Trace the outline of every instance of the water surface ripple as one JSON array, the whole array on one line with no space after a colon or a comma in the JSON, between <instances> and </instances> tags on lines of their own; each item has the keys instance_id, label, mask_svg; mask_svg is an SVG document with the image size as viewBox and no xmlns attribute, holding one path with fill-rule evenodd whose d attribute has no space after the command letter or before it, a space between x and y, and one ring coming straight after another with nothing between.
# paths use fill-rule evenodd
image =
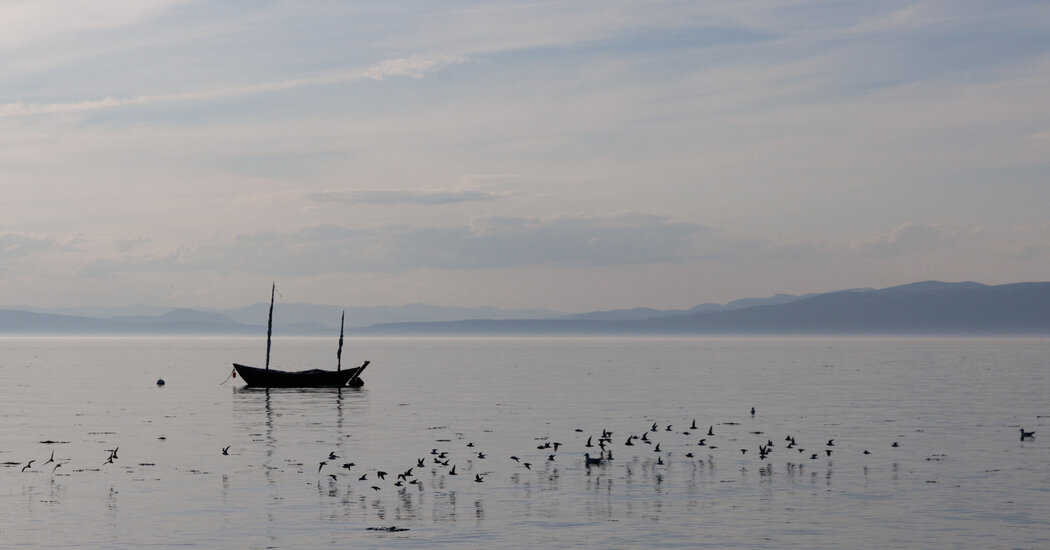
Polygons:
<instances>
[{"instance_id":1,"label":"water surface ripple","mask_svg":"<svg viewBox=\"0 0 1050 550\"><path fill-rule=\"evenodd\" d=\"M729 338L691 339L348 339L343 363L371 359L364 388L353 390L254 390L226 377L233 361L262 364L265 351L261 339L0 338L0 510L0 548L384 548L532 548L536 547L669 548L1050 548L1049 388L1050 339ZM276 340L273 364L293 368L332 368L336 342L323 339ZM582 453L597 456L603 431L614 460L587 468ZM1020 428L1037 431L1034 439L1020 441ZM766 459L758 448L773 443Z\"/></svg>"}]
</instances>

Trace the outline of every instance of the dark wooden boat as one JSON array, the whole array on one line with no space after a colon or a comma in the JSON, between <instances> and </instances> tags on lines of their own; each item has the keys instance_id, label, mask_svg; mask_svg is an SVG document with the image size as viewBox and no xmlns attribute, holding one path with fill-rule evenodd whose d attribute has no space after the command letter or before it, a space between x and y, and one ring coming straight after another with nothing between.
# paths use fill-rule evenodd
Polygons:
<instances>
[{"instance_id":1,"label":"dark wooden boat","mask_svg":"<svg viewBox=\"0 0 1050 550\"><path fill-rule=\"evenodd\" d=\"M359 367L351 369L334 371L317 369L298 371L287 371L254 367L233 363L237 373L248 386L255 387L283 388L290 387L361 387L364 383L359 375L371 362L366 361Z\"/></svg>"},{"instance_id":2,"label":"dark wooden boat","mask_svg":"<svg viewBox=\"0 0 1050 550\"><path fill-rule=\"evenodd\" d=\"M343 343L343 330L345 318L345 311L341 323L337 356L337 371L317 369L298 371L286 371L269 368L275 286L271 290L271 301L268 320L266 366L262 368L233 363L235 374L240 376L248 387L285 388L308 387L361 387L365 383L359 376L371 362L366 360L361 366L345 371L341 369L341 358Z\"/></svg>"}]
</instances>

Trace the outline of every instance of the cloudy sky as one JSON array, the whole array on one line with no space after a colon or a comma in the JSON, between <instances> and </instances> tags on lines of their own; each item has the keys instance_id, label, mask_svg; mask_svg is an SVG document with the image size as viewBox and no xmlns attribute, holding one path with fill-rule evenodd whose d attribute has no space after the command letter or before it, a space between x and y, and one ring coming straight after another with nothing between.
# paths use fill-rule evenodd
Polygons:
<instances>
[{"instance_id":1,"label":"cloudy sky","mask_svg":"<svg viewBox=\"0 0 1050 550\"><path fill-rule=\"evenodd\" d=\"M540 307L571 311L647 306L670 309L739 298L891 285L927 279L997 283L1050 280L1050 10L1042 1L556 1L221 2L166 0L5 0L0 9L0 306L152 305L228 307L263 301L274 279L285 300L360 306L424 303L455 306Z\"/></svg>"}]
</instances>

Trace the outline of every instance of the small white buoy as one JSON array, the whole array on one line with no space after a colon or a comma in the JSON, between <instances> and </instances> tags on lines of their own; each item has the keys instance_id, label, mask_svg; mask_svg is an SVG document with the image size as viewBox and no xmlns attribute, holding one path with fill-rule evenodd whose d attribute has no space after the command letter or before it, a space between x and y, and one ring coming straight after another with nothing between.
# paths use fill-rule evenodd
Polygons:
<instances>
[{"instance_id":1,"label":"small white buoy","mask_svg":"<svg viewBox=\"0 0 1050 550\"><path fill-rule=\"evenodd\" d=\"M165 384L165 383L164 379L161 378L156 381L157 386L164 386Z\"/></svg>"}]
</instances>

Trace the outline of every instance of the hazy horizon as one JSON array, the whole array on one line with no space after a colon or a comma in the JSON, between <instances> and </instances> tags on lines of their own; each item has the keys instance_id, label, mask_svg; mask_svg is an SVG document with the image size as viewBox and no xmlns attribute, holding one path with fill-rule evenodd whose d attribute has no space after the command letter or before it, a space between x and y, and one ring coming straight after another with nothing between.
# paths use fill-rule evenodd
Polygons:
<instances>
[{"instance_id":1,"label":"hazy horizon","mask_svg":"<svg viewBox=\"0 0 1050 550\"><path fill-rule=\"evenodd\" d=\"M0 305L44 307L145 304L161 306L230 308L266 301L273 280L287 302L373 306L421 303L452 307L545 308L569 313L642 307L670 309L785 293L796 295L933 280L996 284L1045 280L1050 270L1050 108L1050 11L1036 2L913 1L853 4L814 0L795 2L480 2L296 3L279 1L241 5L170 0L47 3L18 0L0 5L0 174Z\"/></svg>"}]
</instances>

